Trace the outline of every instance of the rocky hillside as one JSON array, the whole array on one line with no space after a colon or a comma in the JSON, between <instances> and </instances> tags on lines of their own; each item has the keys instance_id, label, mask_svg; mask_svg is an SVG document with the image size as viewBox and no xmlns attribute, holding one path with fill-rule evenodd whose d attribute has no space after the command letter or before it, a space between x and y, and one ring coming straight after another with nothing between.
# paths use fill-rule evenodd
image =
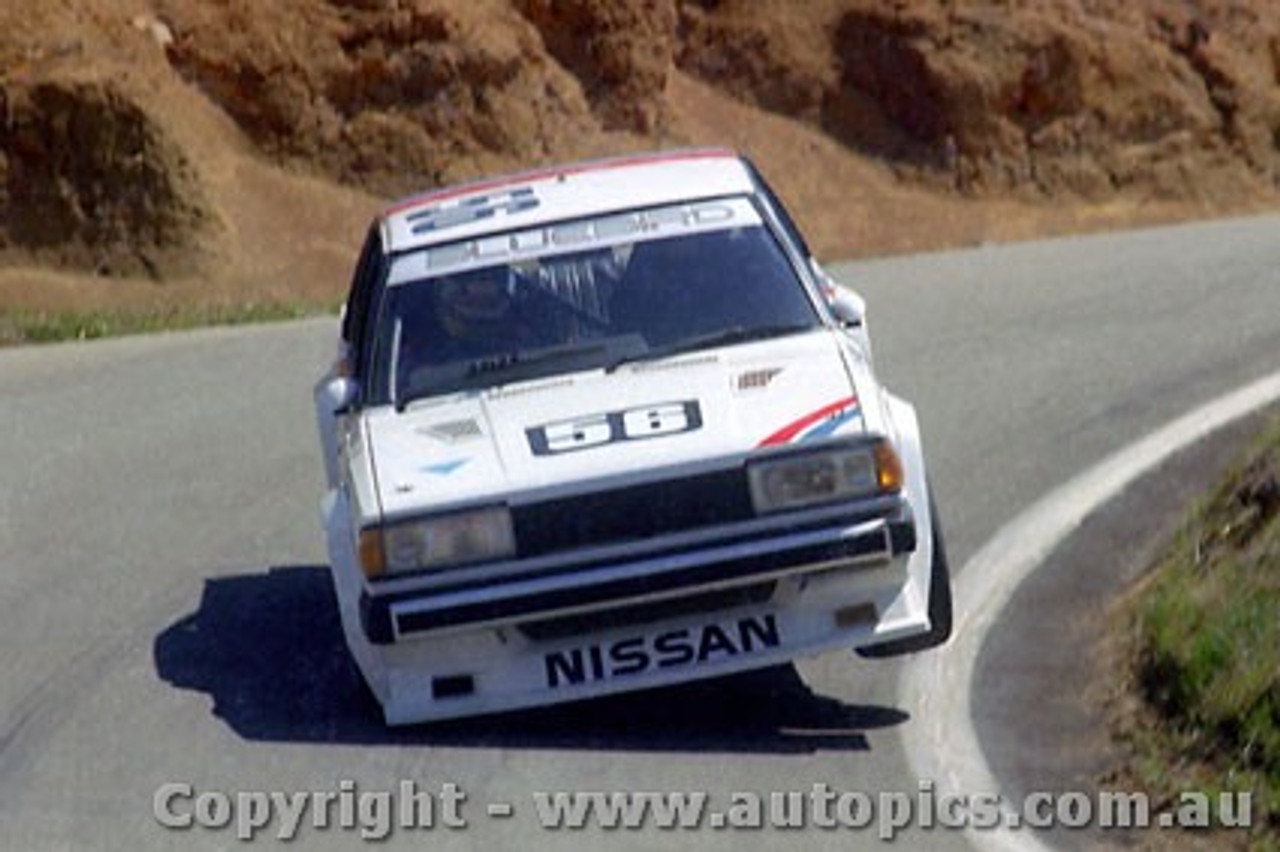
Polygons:
<instances>
[{"instance_id":1,"label":"rocky hillside","mask_svg":"<svg viewBox=\"0 0 1280 852\"><path fill-rule=\"evenodd\" d=\"M785 0L60 0L14 0L0 8L0 193L0 306L192 298L192 285L164 290L156 282L200 282L197 296L328 299L341 288L354 242L378 199L472 176L584 156L686 144L731 144L756 157L827 253L862 254L1114 223L1274 206L1280 197L1280 6L1271 0Z\"/></svg>"}]
</instances>

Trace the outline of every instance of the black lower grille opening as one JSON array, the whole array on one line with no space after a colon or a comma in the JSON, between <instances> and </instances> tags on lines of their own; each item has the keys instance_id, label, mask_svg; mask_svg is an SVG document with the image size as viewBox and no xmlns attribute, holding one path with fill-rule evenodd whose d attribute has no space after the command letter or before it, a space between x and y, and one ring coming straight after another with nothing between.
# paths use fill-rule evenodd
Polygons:
<instances>
[{"instance_id":1,"label":"black lower grille opening","mask_svg":"<svg viewBox=\"0 0 1280 852\"><path fill-rule=\"evenodd\" d=\"M735 468L671 480L636 485L513 507L513 521L521 557L530 557L594 545L639 540L669 533L746 520L754 516L744 469Z\"/></svg>"},{"instance_id":2,"label":"black lower grille opening","mask_svg":"<svg viewBox=\"0 0 1280 852\"><path fill-rule=\"evenodd\" d=\"M691 614L710 613L738 606L763 603L771 599L776 589L777 581L766 581L737 587L700 593L678 598L619 607L521 624L518 629L527 638L537 641L552 640L582 635L608 629L645 624Z\"/></svg>"}]
</instances>

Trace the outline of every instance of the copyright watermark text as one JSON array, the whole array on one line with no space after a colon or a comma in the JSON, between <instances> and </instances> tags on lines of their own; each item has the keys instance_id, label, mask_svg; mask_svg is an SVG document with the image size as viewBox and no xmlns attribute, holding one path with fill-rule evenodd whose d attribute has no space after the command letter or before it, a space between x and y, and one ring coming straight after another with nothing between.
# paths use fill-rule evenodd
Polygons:
<instances>
[{"instance_id":1,"label":"copyright watermark text","mask_svg":"<svg viewBox=\"0 0 1280 852\"><path fill-rule=\"evenodd\" d=\"M329 790L303 792L200 790L185 782L164 783L155 792L152 803L155 822L169 830L229 832L245 843L263 835L290 841L305 830L349 832L365 841L383 841L396 832L459 831L479 820L531 819L536 828L549 831L734 831L801 830L866 832L888 842L907 829L950 830L1250 828L1253 818L1251 793L1183 793L1157 811L1143 792L1035 792L1018 801L998 794L963 795L939 792L931 781L921 781L913 792L843 790L819 781L806 789L768 792L646 791L533 791L523 800L478 802L455 782L429 786L405 779L392 789L363 789L353 780L342 780Z\"/></svg>"}]
</instances>

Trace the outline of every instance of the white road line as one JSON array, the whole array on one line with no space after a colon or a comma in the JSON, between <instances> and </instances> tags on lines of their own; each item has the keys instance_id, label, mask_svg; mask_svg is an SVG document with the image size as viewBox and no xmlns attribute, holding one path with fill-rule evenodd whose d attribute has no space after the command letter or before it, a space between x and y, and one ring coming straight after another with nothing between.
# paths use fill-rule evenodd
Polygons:
<instances>
[{"instance_id":1,"label":"white road line","mask_svg":"<svg viewBox=\"0 0 1280 852\"><path fill-rule=\"evenodd\" d=\"M904 743L909 764L916 777L935 781L939 795L991 794L1000 790L980 746L971 715L971 690L977 657L986 636L1017 588L1090 513L1122 492L1125 487L1178 452L1224 426L1280 400L1280 371L1201 406L1119 451L1052 492L1000 529L957 573L954 590L955 626L952 641L942 649L908 660L899 683L899 700L915 721ZM969 841L976 849L1009 852L1047 852L1048 847L1029 831L997 830L968 832Z\"/></svg>"}]
</instances>

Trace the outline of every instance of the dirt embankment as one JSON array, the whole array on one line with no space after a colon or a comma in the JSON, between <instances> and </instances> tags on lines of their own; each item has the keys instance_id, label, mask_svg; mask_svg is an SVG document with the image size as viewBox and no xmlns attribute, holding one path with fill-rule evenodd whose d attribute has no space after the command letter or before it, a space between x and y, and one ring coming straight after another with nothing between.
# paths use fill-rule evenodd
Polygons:
<instances>
[{"instance_id":1,"label":"dirt embankment","mask_svg":"<svg viewBox=\"0 0 1280 852\"><path fill-rule=\"evenodd\" d=\"M758 159L827 254L865 254L1270 206L1280 199L1280 8L1270 0L1144 0L1123 4L1076 0L822 0L770 3L741 0L134 0L32 1L0 8L0 198L0 310L211 299L331 299L342 289L353 245L379 199L481 174L579 157L685 144L731 144Z\"/></svg>"}]
</instances>

